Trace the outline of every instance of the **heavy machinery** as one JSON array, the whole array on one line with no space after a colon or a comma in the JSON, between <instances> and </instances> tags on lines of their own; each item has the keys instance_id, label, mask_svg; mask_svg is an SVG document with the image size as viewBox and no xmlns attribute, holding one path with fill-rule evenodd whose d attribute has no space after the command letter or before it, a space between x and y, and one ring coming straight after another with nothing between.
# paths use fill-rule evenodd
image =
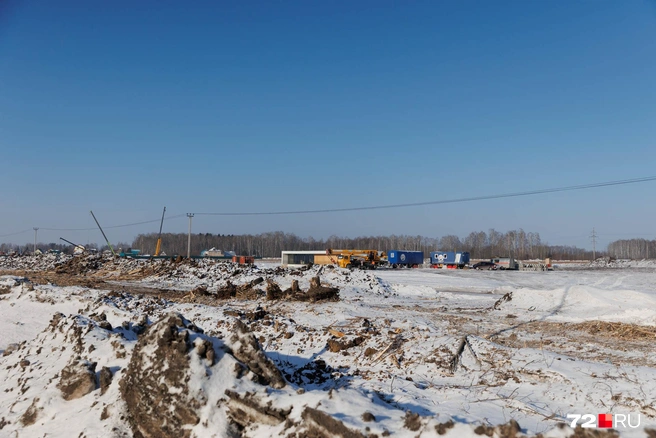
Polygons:
<instances>
[{"instance_id":1,"label":"heavy machinery","mask_svg":"<svg viewBox=\"0 0 656 438\"><path fill-rule=\"evenodd\" d=\"M161 238L163 222L166 209L166 207L164 207L161 221L160 226L157 242L155 252L155 256L159 256L161 251Z\"/></svg>"},{"instance_id":2,"label":"heavy machinery","mask_svg":"<svg viewBox=\"0 0 656 438\"><path fill-rule=\"evenodd\" d=\"M363 269L375 269L382 265L387 264L387 258L384 252L380 252L376 250L332 250L330 249L325 252L339 267L343 268L352 269L356 268Z\"/></svg>"},{"instance_id":3,"label":"heavy machinery","mask_svg":"<svg viewBox=\"0 0 656 438\"><path fill-rule=\"evenodd\" d=\"M60 240L62 240L72 245L73 245L74 251L73 250L74 255L79 255L85 252L86 250L87 249L83 246L78 244L76 244L68 240L61 237L60 236Z\"/></svg>"}]
</instances>

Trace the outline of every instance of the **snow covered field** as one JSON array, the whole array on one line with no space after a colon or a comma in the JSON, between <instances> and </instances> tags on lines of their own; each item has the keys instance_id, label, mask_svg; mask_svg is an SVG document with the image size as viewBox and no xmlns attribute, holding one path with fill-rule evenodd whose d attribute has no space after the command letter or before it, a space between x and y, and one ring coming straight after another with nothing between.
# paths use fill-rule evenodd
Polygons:
<instances>
[{"instance_id":1,"label":"snow covered field","mask_svg":"<svg viewBox=\"0 0 656 438\"><path fill-rule=\"evenodd\" d=\"M87 260L82 264L64 260L48 264L48 274L39 273L39 265L4 267L16 275L0 276L0 436L134 436L137 423L143 436L336 436L463 437L483 435L565 437L573 434L567 414L626 414L636 428L614 424L621 437L656 436L656 287L656 267L651 263L613 269L571 269L548 272L458 271L425 269L405 270L351 271L321 267L294 271L272 266L246 267L203 261L192 265L130 260ZM307 291L317 274L323 286L339 288L339 300L300 301L290 295L267 300L270 284ZM219 295L231 287L239 289L235 297L220 300ZM267 363L275 365L284 380L278 381ZM76 375L86 381L86 391L75 385ZM259 358L250 339L266 353ZM161 430L153 431L148 419L155 419ZM147 414L137 408L154 402ZM183 318L166 319L172 313Z\"/></svg>"}]
</instances>

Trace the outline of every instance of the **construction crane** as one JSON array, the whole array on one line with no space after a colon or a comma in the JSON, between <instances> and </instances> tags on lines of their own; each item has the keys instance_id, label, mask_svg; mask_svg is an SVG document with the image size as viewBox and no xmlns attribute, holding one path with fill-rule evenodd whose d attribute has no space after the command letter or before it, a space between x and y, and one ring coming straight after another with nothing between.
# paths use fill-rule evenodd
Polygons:
<instances>
[{"instance_id":1,"label":"construction crane","mask_svg":"<svg viewBox=\"0 0 656 438\"><path fill-rule=\"evenodd\" d=\"M159 233L156 246L155 252L155 256L159 256L161 249L161 238L163 223L166 207L164 207L161 221L160 226Z\"/></svg>"},{"instance_id":2,"label":"construction crane","mask_svg":"<svg viewBox=\"0 0 656 438\"><path fill-rule=\"evenodd\" d=\"M343 268L377 269L375 268L387 263L387 258L385 254L376 250L336 250L328 249L326 252L332 262ZM337 255L337 261L333 260L333 255Z\"/></svg>"},{"instance_id":3,"label":"construction crane","mask_svg":"<svg viewBox=\"0 0 656 438\"><path fill-rule=\"evenodd\" d=\"M77 244L74 243L68 240L61 237L60 236L60 240L62 240L74 246L74 253L80 253L85 251L86 250L84 246Z\"/></svg>"}]
</instances>

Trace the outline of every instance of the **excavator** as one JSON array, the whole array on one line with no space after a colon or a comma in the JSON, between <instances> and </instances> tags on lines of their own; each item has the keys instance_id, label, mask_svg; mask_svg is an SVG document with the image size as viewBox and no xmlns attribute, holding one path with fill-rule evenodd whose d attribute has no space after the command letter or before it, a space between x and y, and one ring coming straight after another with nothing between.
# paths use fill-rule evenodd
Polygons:
<instances>
[{"instance_id":1,"label":"excavator","mask_svg":"<svg viewBox=\"0 0 656 438\"><path fill-rule=\"evenodd\" d=\"M342 268L353 269L357 268L362 269L375 269L379 266L383 265L387 263L386 257L385 253L374 250L333 250L329 249L325 252L331 259L332 262ZM336 260L331 256L337 256Z\"/></svg>"}]
</instances>

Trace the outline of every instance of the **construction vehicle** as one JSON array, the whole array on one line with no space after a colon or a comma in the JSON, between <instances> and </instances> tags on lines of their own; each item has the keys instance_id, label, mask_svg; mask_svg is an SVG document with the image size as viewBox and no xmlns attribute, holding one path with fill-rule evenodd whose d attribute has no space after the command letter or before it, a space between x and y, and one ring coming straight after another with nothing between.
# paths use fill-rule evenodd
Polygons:
<instances>
[{"instance_id":1,"label":"construction vehicle","mask_svg":"<svg viewBox=\"0 0 656 438\"><path fill-rule=\"evenodd\" d=\"M498 269L503 270L519 270L520 264L518 261L511 257L497 257L490 260L495 263L498 267Z\"/></svg>"},{"instance_id":2,"label":"construction vehicle","mask_svg":"<svg viewBox=\"0 0 656 438\"><path fill-rule=\"evenodd\" d=\"M141 251L137 249L128 248L128 249L124 251L122 249L119 253L120 258L121 257L128 258L135 258L139 256L140 256Z\"/></svg>"},{"instance_id":3,"label":"construction vehicle","mask_svg":"<svg viewBox=\"0 0 656 438\"><path fill-rule=\"evenodd\" d=\"M376 250L332 250L330 249L325 252L335 264L342 268L353 269L357 268L362 269L375 269L378 267L387 263L387 258L384 252L380 252Z\"/></svg>"},{"instance_id":4,"label":"construction vehicle","mask_svg":"<svg viewBox=\"0 0 656 438\"><path fill-rule=\"evenodd\" d=\"M160 227L157 242L155 252L155 256L159 256L161 251L161 244L162 240L161 239L163 222L166 209L166 207L164 207L160 225Z\"/></svg>"},{"instance_id":5,"label":"construction vehicle","mask_svg":"<svg viewBox=\"0 0 656 438\"><path fill-rule=\"evenodd\" d=\"M76 244L68 240L61 237L59 239L72 245L73 245L73 254L75 255L79 255L83 254L86 250L86 249L83 245Z\"/></svg>"}]
</instances>

